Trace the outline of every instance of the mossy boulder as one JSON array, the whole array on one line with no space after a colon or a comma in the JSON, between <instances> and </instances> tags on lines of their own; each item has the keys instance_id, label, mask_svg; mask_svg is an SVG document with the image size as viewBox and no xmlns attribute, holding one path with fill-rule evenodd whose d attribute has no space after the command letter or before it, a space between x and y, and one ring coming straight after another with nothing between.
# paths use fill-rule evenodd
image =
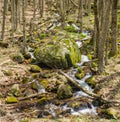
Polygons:
<instances>
[{"instance_id":1,"label":"mossy boulder","mask_svg":"<svg viewBox=\"0 0 120 122\"><path fill-rule=\"evenodd\" d=\"M42 63L48 66L48 67L55 68L68 68L74 65L78 62L80 61L81 57L80 51L77 44L73 41L75 40L69 39L63 39L61 40L53 41L50 43L36 49L34 53L35 58L38 63Z\"/></svg>"},{"instance_id":2,"label":"mossy boulder","mask_svg":"<svg viewBox=\"0 0 120 122\"><path fill-rule=\"evenodd\" d=\"M24 55L25 60L26 59L30 59L31 57L30 53L26 52Z\"/></svg>"},{"instance_id":3,"label":"mossy boulder","mask_svg":"<svg viewBox=\"0 0 120 122\"><path fill-rule=\"evenodd\" d=\"M79 106L80 108L83 104L83 102L81 101L75 101L71 102L68 106L73 108L74 109L79 109Z\"/></svg>"},{"instance_id":4,"label":"mossy boulder","mask_svg":"<svg viewBox=\"0 0 120 122\"><path fill-rule=\"evenodd\" d=\"M111 107L106 109L104 108L105 109L98 108L98 110L97 111L99 115L104 115L104 117L111 119L117 119L119 115L117 114L119 114L118 110L115 109Z\"/></svg>"},{"instance_id":5,"label":"mossy boulder","mask_svg":"<svg viewBox=\"0 0 120 122\"><path fill-rule=\"evenodd\" d=\"M44 105L46 103L47 99L46 97L42 97L41 99L38 99L38 104L40 105Z\"/></svg>"},{"instance_id":6,"label":"mossy boulder","mask_svg":"<svg viewBox=\"0 0 120 122\"><path fill-rule=\"evenodd\" d=\"M19 63L23 63L24 61L24 56L21 54L17 54L13 56L13 60Z\"/></svg>"},{"instance_id":7,"label":"mossy boulder","mask_svg":"<svg viewBox=\"0 0 120 122\"><path fill-rule=\"evenodd\" d=\"M31 80L29 77L23 77L22 82L24 84L26 84L32 81Z\"/></svg>"},{"instance_id":8,"label":"mossy boulder","mask_svg":"<svg viewBox=\"0 0 120 122\"><path fill-rule=\"evenodd\" d=\"M85 75L85 74L82 68L80 66L79 68L78 66L77 71L75 75L76 78L78 79L82 79Z\"/></svg>"},{"instance_id":9,"label":"mossy boulder","mask_svg":"<svg viewBox=\"0 0 120 122\"><path fill-rule=\"evenodd\" d=\"M85 73L83 72L79 73L78 71L75 75L76 78L78 79L82 79L85 75Z\"/></svg>"},{"instance_id":10,"label":"mossy boulder","mask_svg":"<svg viewBox=\"0 0 120 122\"><path fill-rule=\"evenodd\" d=\"M69 32L78 32L78 31L74 26L70 25L68 27L67 25L64 29Z\"/></svg>"},{"instance_id":11,"label":"mossy boulder","mask_svg":"<svg viewBox=\"0 0 120 122\"><path fill-rule=\"evenodd\" d=\"M37 65L31 65L30 67L30 71L34 73L37 73L41 71L41 68Z\"/></svg>"},{"instance_id":12,"label":"mossy boulder","mask_svg":"<svg viewBox=\"0 0 120 122\"><path fill-rule=\"evenodd\" d=\"M6 102L7 103L17 103L18 101L16 97L9 97L11 96L7 97Z\"/></svg>"},{"instance_id":13,"label":"mossy boulder","mask_svg":"<svg viewBox=\"0 0 120 122\"><path fill-rule=\"evenodd\" d=\"M63 99L72 97L73 95L71 86L67 84L61 84L58 89L57 92L57 96L59 99Z\"/></svg>"},{"instance_id":14,"label":"mossy boulder","mask_svg":"<svg viewBox=\"0 0 120 122\"><path fill-rule=\"evenodd\" d=\"M11 94L17 97L20 96L20 91L19 84L15 84L11 87L10 92L11 93L13 93Z\"/></svg>"},{"instance_id":15,"label":"mossy boulder","mask_svg":"<svg viewBox=\"0 0 120 122\"><path fill-rule=\"evenodd\" d=\"M47 88L49 84L48 80L44 79L40 81L40 84L44 86L44 88Z\"/></svg>"},{"instance_id":16,"label":"mossy boulder","mask_svg":"<svg viewBox=\"0 0 120 122\"><path fill-rule=\"evenodd\" d=\"M8 76L12 76L13 74L14 73L10 70L2 70L4 74L4 75Z\"/></svg>"},{"instance_id":17,"label":"mossy boulder","mask_svg":"<svg viewBox=\"0 0 120 122\"><path fill-rule=\"evenodd\" d=\"M95 87L96 84L94 76L92 76L90 77L84 81L93 87Z\"/></svg>"}]
</instances>

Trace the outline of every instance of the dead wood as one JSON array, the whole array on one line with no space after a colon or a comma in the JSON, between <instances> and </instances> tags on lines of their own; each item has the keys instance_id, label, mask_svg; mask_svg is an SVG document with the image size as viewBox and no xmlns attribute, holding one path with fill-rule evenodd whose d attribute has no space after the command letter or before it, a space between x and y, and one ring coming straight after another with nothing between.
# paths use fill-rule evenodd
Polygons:
<instances>
[{"instance_id":1,"label":"dead wood","mask_svg":"<svg viewBox=\"0 0 120 122\"><path fill-rule=\"evenodd\" d=\"M92 100L94 97L94 99L98 99L103 102L106 103L119 104L120 104L120 101L118 100L108 100L104 98L103 98L100 96L90 91L89 91L81 86L82 85L78 84L78 82L74 80L69 76L65 73L63 71L59 70L59 74L60 73L66 77L73 85L84 92L90 96L91 96Z\"/></svg>"}]
</instances>

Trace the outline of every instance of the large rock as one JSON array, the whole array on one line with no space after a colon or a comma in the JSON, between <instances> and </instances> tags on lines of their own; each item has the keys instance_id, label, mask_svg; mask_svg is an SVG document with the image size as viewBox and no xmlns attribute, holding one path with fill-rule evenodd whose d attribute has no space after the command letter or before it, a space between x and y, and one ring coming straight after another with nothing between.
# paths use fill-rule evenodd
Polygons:
<instances>
[{"instance_id":1,"label":"large rock","mask_svg":"<svg viewBox=\"0 0 120 122\"><path fill-rule=\"evenodd\" d=\"M63 39L58 41L53 41L50 43L46 44L41 47L37 48L34 53L34 55L38 63L42 63L50 67L55 68L68 68L74 65L78 62L80 61L81 57L81 55L79 49L77 45L74 41L74 40L67 39Z\"/></svg>"}]
</instances>

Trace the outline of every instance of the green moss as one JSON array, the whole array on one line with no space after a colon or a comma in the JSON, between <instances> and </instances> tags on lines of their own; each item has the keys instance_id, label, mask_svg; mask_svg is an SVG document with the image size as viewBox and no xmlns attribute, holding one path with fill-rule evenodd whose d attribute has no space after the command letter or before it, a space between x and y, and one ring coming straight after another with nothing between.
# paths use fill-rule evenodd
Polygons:
<instances>
[{"instance_id":1,"label":"green moss","mask_svg":"<svg viewBox=\"0 0 120 122\"><path fill-rule=\"evenodd\" d=\"M87 35L83 33L80 33L80 37L85 38Z\"/></svg>"},{"instance_id":2,"label":"green moss","mask_svg":"<svg viewBox=\"0 0 120 122\"><path fill-rule=\"evenodd\" d=\"M44 86L46 89L48 86L49 85L47 80L45 79L44 79L40 81L40 84Z\"/></svg>"},{"instance_id":3,"label":"green moss","mask_svg":"<svg viewBox=\"0 0 120 122\"><path fill-rule=\"evenodd\" d=\"M41 48L37 48L34 53L35 59L36 57L37 62L42 63L50 67L55 68L68 68L75 65L76 63L80 61L81 57L80 51L77 45L74 40L70 39L64 39L60 40L52 41L52 42L48 44L48 43L42 47Z\"/></svg>"},{"instance_id":4,"label":"green moss","mask_svg":"<svg viewBox=\"0 0 120 122\"><path fill-rule=\"evenodd\" d=\"M78 67L77 70L79 73L82 73L83 71L84 70L80 67Z\"/></svg>"},{"instance_id":5,"label":"green moss","mask_svg":"<svg viewBox=\"0 0 120 122\"><path fill-rule=\"evenodd\" d=\"M13 74L14 73L10 70L2 70L4 74L4 75L8 76L12 76Z\"/></svg>"},{"instance_id":6,"label":"green moss","mask_svg":"<svg viewBox=\"0 0 120 122\"><path fill-rule=\"evenodd\" d=\"M74 101L70 103L69 106L70 107L72 107L74 109L78 109L83 103L79 101Z\"/></svg>"},{"instance_id":7,"label":"green moss","mask_svg":"<svg viewBox=\"0 0 120 122\"><path fill-rule=\"evenodd\" d=\"M15 84L11 87L10 92L11 93L13 93L11 94L17 97L21 95L20 94L19 84Z\"/></svg>"},{"instance_id":8,"label":"green moss","mask_svg":"<svg viewBox=\"0 0 120 122\"><path fill-rule=\"evenodd\" d=\"M28 84L26 83L31 82L30 78L26 77L23 77L22 82L24 84Z\"/></svg>"},{"instance_id":9,"label":"green moss","mask_svg":"<svg viewBox=\"0 0 120 122\"><path fill-rule=\"evenodd\" d=\"M82 79L85 75L85 73L83 72L79 73L78 71L75 75L76 78L78 79Z\"/></svg>"},{"instance_id":10,"label":"green moss","mask_svg":"<svg viewBox=\"0 0 120 122\"><path fill-rule=\"evenodd\" d=\"M92 55L90 53L87 55L89 60L92 60Z\"/></svg>"},{"instance_id":11,"label":"green moss","mask_svg":"<svg viewBox=\"0 0 120 122\"><path fill-rule=\"evenodd\" d=\"M35 82L31 84L31 88L35 90L38 90L38 86L37 86L36 82Z\"/></svg>"},{"instance_id":12,"label":"green moss","mask_svg":"<svg viewBox=\"0 0 120 122\"><path fill-rule=\"evenodd\" d=\"M93 87L95 87L96 84L94 76L89 77L91 78L86 79L86 81L84 81Z\"/></svg>"},{"instance_id":13,"label":"green moss","mask_svg":"<svg viewBox=\"0 0 120 122\"><path fill-rule=\"evenodd\" d=\"M42 32L39 36L40 39L43 39L48 36L47 34L43 33Z\"/></svg>"},{"instance_id":14,"label":"green moss","mask_svg":"<svg viewBox=\"0 0 120 122\"><path fill-rule=\"evenodd\" d=\"M77 31L74 26L67 26L63 29L69 32L77 32Z\"/></svg>"},{"instance_id":15,"label":"green moss","mask_svg":"<svg viewBox=\"0 0 120 122\"><path fill-rule=\"evenodd\" d=\"M3 94L1 92L0 94L0 98L3 98Z\"/></svg>"},{"instance_id":16,"label":"green moss","mask_svg":"<svg viewBox=\"0 0 120 122\"><path fill-rule=\"evenodd\" d=\"M13 60L19 63L23 63L24 61L24 56L21 54L17 54L13 56Z\"/></svg>"},{"instance_id":17,"label":"green moss","mask_svg":"<svg viewBox=\"0 0 120 122\"><path fill-rule=\"evenodd\" d=\"M24 55L25 60L26 59L30 59L31 57L30 53L26 52Z\"/></svg>"},{"instance_id":18,"label":"green moss","mask_svg":"<svg viewBox=\"0 0 120 122\"><path fill-rule=\"evenodd\" d=\"M92 64L92 68L97 67L98 67L98 64L94 62L92 62L91 66Z\"/></svg>"},{"instance_id":19,"label":"green moss","mask_svg":"<svg viewBox=\"0 0 120 122\"><path fill-rule=\"evenodd\" d=\"M44 105L46 103L47 99L45 96L43 97L42 98L38 100L38 104L40 105Z\"/></svg>"},{"instance_id":20,"label":"green moss","mask_svg":"<svg viewBox=\"0 0 120 122\"><path fill-rule=\"evenodd\" d=\"M10 104L8 103L17 103L18 101L16 97L7 97L6 102L6 103Z\"/></svg>"},{"instance_id":21,"label":"green moss","mask_svg":"<svg viewBox=\"0 0 120 122\"><path fill-rule=\"evenodd\" d=\"M31 122L27 119L22 119L20 120L18 121L20 122Z\"/></svg>"},{"instance_id":22,"label":"green moss","mask_svg":"<svg viewBox=\"0 0 120 122\"><path fill-rule=\"evenodd\" d=\"M72 97L73 96L72 89L70 85L61 84L58 89L57 92L57 96L59 99L63 99Z\"/></svg>"},{"instance_id":23,"label":"green moss","mask_svg":"<svg viewBox=\"0 0 120 122\"><path fill-rule=\"evenodd\" d=\"M34 73L37 73L41 71L41 68L37 65L31 65L30 71Z\"/></svg>"},{"instance_id":24,"label":"green moss","mask_svg":"<svg viewBox=\"0 0 120 122\"><path fill-rule=\"evenodd\" d=\"M107 117L117 119L118 115L118 113L115 109L111 108L107 108L109 109L102 109L102 114L103 112L106 116L107 114Z\"/></svg>"}]
</instances>

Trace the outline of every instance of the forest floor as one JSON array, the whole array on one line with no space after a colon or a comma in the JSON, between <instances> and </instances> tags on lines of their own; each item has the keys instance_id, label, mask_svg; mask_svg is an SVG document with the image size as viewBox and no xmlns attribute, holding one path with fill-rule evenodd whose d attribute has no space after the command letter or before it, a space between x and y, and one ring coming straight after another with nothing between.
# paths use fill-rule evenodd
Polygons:
<instances>
[{"instance_id":1,"label":"forest floor","mask_svg":"<svg viewBox=\"0 0 120 122\"><path fill-rule=\"evenodd\" d=\"M33 113L29 113L26 107L26 111L22 112L19 112L19 110L13 109L15 106L15 104L6 104L6 98L9 90L12 85L20 82L21 78L22 77L27 75L25 74L29 74L30 65L26 60L24 63L20 64L17 63L12 60L13 55L18 54L20 50L20 47L17 45L12 46L11 43L8 48L4 48L0 47L0 118L0 122L120 122L120 120L118 119L107 119L103 117L99 116L82 115L75 117L77 116L73 116L58 118L54 119L48 118L50 119L43 119L31 118L32 114L35 114ZM101 75L95 75L96 82L95 91L96 93L104 98L106 98L110 100L120 100L120 54L119 54L115 57L111 58L108 60L108 64L105 68L105 73ZM93 16L92 19L86 16L83 27L89 29L93 29ZM118 116L120 119L120 106L118 105L119 106L109 105L119 114ZM21 101L19 105L22 104L22 101ZM3 97L1 94L1 93L3 93ZM120 51L120 47L119 45L119 49Z\"/></svg>"},{"instance_id":2,"label":"forest floor","mask_svg":"<svg viewBox=\"0 0 120 122\"><path fill-rule=\"evenodd\" d=\"M2 93L6 93L7 90L8 92L9 86L10 86L15 83L20 81L19 77L26 75L29 69L29 64L26 62L22 63L24 64L19 64L13 61L12 58L13 55L19 52L19 47L17 46L13 46L15 47L10 46L9 48L0 48L0 53L1 51L0 58L0 92ZM117 56L108 60L108 64L105 69L107 69L106 70L105 74L101 75L95 75L96 81L97 84L95 88L95 92L103 97L112 100L110 99L120 100L120 55L117 55ZM6 98L0 98L0 122L17 122L23 118L27 121L30 116L29 116L25 113L20 113L11 109L14 105L5 104L5 102ZM62 122L62 121L69 122L94 122L98 121L113 122L119 122L120 120L112 120L106 119L99 117L95 117L84 115L83 115L79 117L72 116L64 118L58 119L32 119L28 120L31 122L35 121L34 122L57 122L57 121ZM118 113L120 116L120 106L117 106L111 105Z\"/></svg>"}]
</instances>

